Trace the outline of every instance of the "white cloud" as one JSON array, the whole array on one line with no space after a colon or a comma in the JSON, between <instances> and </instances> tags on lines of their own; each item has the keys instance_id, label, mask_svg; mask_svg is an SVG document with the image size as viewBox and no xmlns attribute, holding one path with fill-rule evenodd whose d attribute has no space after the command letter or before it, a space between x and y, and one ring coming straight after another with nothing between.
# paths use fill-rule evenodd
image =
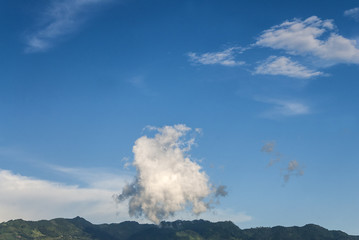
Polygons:
<instances>
[{"instance_id":1,"label":"white cloud","mask_svg":"<svg viewBox=\"0 0 359 240\"><path fill-rule=\"evenodd\" d=\"M349 63L359 64L359 49L355 46L359 43L355 40L348 39L334 32L335 28L332 20L322 20L316 16L312 16L303 21L298 19L295 19L291 21L286 21L279 25L274 26L269 29L264 31L259 37L254 45L258 46L269 47L274 49L285 50L288 54L297 55L307 55L316 57L324 61L328 64ZM326 32L329 36L326 38L321 40Z\"/></svg>"},{"instance_id":2,"label":"white cloud","mask_svg":"<svg viewBox=\"0 0 359 240\"><path fill-rule=\"evenodd\" d=\"M299 115L308 114L309 112L309 107L303 104L304 103L285 101L276 101L278 102L273 102L277 105L275 109L277 113L281 113L279 114L284 115L290 116L291 115Z\"/></svg>"},{"instance_id":3,"label":"white cloud","mask_svg":"<svg viewBox=\"0 0 359 240\"><path fill-rule=\"evenodd\" d=\"M243 61L236 61L235 59L235 55L242 52L244 50L241 48L237 47L233 47L225 50L221 52L211 52L198 55L197 54L192 52L188 53L188 55L190 59L193 63L205 65L212 65L217 64L227 66L236 66L245 64L245 62Z\"/></svg>"},{"instance_id":4,"label":"white cloud","mask_svg":"<svg viewBox=\"0 0 359 240\"><path fill-rule=\"evenodd\" d=\"M97 7L102 4L111 0L52 0L49 7L45 12L43 21L39 28L35 31L27 35L27 46L25 50L28 53L45 51L50 48L61 38L73 32L78 29L78 27L82 25L89 16L84 12L92 7Z\"/></svg>"},{"instance_id":5,"label":"white cloud","mask_svg":"<svg viewBox=\"0 0 359 240\"><path fill-rule=\"evenodd\" d=\"M67 185L55 182L37 179L16 174L6 170L0 170L0 190L1 194L0 203L0 221L5 221L20 218L30 220L50 219L60 217L72 218L76 216L80 216L84 217L90 221L95 223L114 222L128 220L127 207L125 204L117 205L113 198L114 190L110 190L109 185L102 187L98 184L91 187L83 188L73 185ZM124 186L125 182L123 179L119 185ZM119 178L113 180L118 182Z\"/></svg>"},{"instance_id":6,"label":"white cloud","mask_svg":"<svg viewBox=\"0 0 359 240\"><path fill-rule=\"evenodd\" d=\"M311 78L311 77L323 75L323 73L318 71L316 71L309 69L297 62L292 61L290 58L282 56L283 57L271 56L261 64L257 66L254 73L257 74L281 75L297 78Z\"/></svg>"},{"instance_id":7,"label":"white cloud","mask_svg":"<svg viewBox=\"0 0 359 240\"><path fill-rule=\"evenodd\" d=\"M113 197L118 185L122 188L125 184L127 177L115 176L106 172L98 172L99 179L98 183L94 183L96 180L95 170L54 167L54 170L62 172L78 178L89 183L89 187L81 187L74 185L68 185L50 181L15 174L7 170L0 170L0 191L1 195L0 202L0 222L15 219L35 220L50 219L61 217L68 218L72 218L76 216L81 216L93 223L108 223L125 221L129 220L127 201L120 204L115 202ZM170 216L167 220L177 220L175 219L190 220L202 218L211 221L226 221L231 220L236 224L251 221L252 217L243 212L237 212L231 209L223 209L219 208L202 214L201 216L185 211L181 211L174 216ZM108 184L108 181L103 180L107 178L111 179L117 184ZM148 223L148 220L139 218L139 222Z\"/></svg>"},{"instance_id":8,"label":"white cloud","mask_svg":"<svg viewBox=\"0 0 359 240\"><path fill-rule=\"evenodd\" d=\"M166 219L178 212L191 207L192 213L197 215L208 210L211 202L206 200L206 198L216 194L216 190L210 183L208 177L199 164L191 160L187 152L189 151L194 143L194 138L186 138L191 129L185 125L180 124L172 126L165 126L161 128L148 127L148 129L156 130L156 134L153 138L144 136L137 139L133 148L134 158L133 164L136 168L137 172L137 177L132 183L125 186L122 191L117 197L120 202L129 199L129 215L136 217L144 216L151 221L157 224L162 220ZM220 185L218 189L223 188Z\"/></svg>"},{"instance_id":9,"label":"white cloud","mask_svg":"<svg viewBox=\"0 0 359 240\"><path fill-rule=\"evenodd\" d=\"M273 106L273 107L262 114L262 116L268 118L287 117L292 116L305 115L310 113L310 107L305 104L298 101L288 100L270 99L266 99L258 98L254 100L274 105Z\"/></svg>"},{"instance_id":10,"label":"white cloud","mask_svg":"<svg viewBox=\"0 0 359 240\"><path fill-rule=\"evenodd\" d=\"M358 7L356 8L350 9L345 11L344 14L346 16L352 17L353 18L357 21L359 21L359 9Z\"/></svg>"}]
</instances>

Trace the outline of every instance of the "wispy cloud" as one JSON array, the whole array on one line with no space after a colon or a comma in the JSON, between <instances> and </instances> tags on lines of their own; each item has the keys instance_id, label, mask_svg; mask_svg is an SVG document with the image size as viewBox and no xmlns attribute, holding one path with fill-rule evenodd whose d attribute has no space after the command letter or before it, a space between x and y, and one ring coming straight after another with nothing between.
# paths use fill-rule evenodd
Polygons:
<instances>
[{"instance_id":1,"label":"wispy cloud","mask_svg":"<svg viewBox=\"0 0 359 240\"><path fill-rule=\"evenodd\" d=\"M236 54L238 54L242 53L244 49L239 47L232 47L220 52L210 52L202 54L198 54L193 52L188 53L188 56L193 63L197 64L208 65L212 65L216 64L226 66L236 66L245 64L245 62L243 61L239 61L235 60Z\"/></svg>"},{"instance_id":2,"label":"wispy cloud","mask_svg":"<svg viewBox=\"0 0 359 240\"><path fill-rule=\"evenodd\" d=\"M261 102L273 105L274 106L270 109L262 113L262 117L269 118L289 117L290 116L305 115L310 113L310 107L302 102L291 100L270 99L262 98L256 98L255 100L259 102Z\"/></svg>"},{"instance_id":3,"label":"wispy cloud","mask_svg":"<svg viewBox=\"0 0 359 240\"><path fill-rule=\"evenodd\" d=\"M274 141L271 141L267 142L262 146L261 151L262 152L268 153L272 153L274 150L274 146L275 148L276 142Z\"/></svg>"},{"instance_id":4,"label":"wispy cloud","mask_svg":"<svg viewBox=\"0 0 359 240\"><path fill-rule=\"evenodd\" d=\"M286 168L281 170L282 175L284 180L284 183L288 182L291 176L295 175L296 176L301 176L304 174L304 170L303 166L300 165L298 161L294 160L292 160L288 162ZM270 167L277 163L282 162L283 158L285 161L283 153L278 152L274 152L274 148L277 142L273 141L269 141L264 144L261 149L261 152L264 152L268 154L268 155L275 156L275 158L270 160L268 167Z\"/></svg>"},{"instance_id":5,"label":"wispy cloud","mask_svg":"<svg viewBox=\"0 0 359 240\"><path fill-rule=\"evenodd\" d=\"M291 60L290 58L282 56L281 57L275 56L271 56L268 58L258 66L255 69L254 74L282 75L295 78L311 78L311 77L323 75L323 73L319 71L315 71L307 68L299 63Z\"/></svg>"},{"instance_id":6,"label":"wispy cloud","mask_svg":"<svg viewBox=\"0 0 359 240\"><path fill-rule=\"evenodd\" d=\"M359 64L359 51L356 40L348 39L340 35L335 32L336 28L332 20L322 20L315 15L304 20L296 19L290 21L286 21L279 25L274 26L269 29L264 31L259 37L254 45L255 46L269 47L274 49L283 50L292 55L312 56L326 62L326 64L331 64L348 63ZM323 37L326 32L329 36L326 38Z\"/></svg>"},{"instance_id":7,"label":"wispy cloud","mask_svg":"<svg viewBox=\"0 0 359 240\"><path fill-rule=\"evenodd\" d=\"M95 223L101 223L128 220L127 208L126 204L118 205L117 206L113 198L114 191L106 187L96 186L82 187L28 177L13 173L9 171L0 169L0 190L1 194L0 203L0 213L1 211L0 221L5 221L20 218L28 220L32 220L49 219L59 217L64 217L71 218L77 216L82 216ZM120 183L123 187L125 184L125 180Z\"/></svg>"},{"instance_id":8,"label":"wispy cloud","mask_svg":"<svg viewBox=\"0 0 359 240\"><path fill-rule=\"evenodd\" d=\"M295 160L293 160L289 162L287 167L283 176L285 182L288 182L291 176L295 175L296 176L302 176L304 173L303 167Z\"/></svg>"},{"instance_id":9,"label":"wispy cloud","mask_svg":"<svg viewBox=\"0 0 359 240\"><path fill-rule=\"evenodd\" d=\"M359 7L355 8L353 8L345 11L344 13L344 17L345 16L351 17L357 21L359 21Z\"/></svg>"},{"instance_id":10,"label":"wispy cloud","mask_svg":"<svg viewBox=\"0 0 359 240\"><path fill-rule=\"evenodd\" d=\"M280 162L283 156L280 152L274 152L275 146L276 146L276 142L274 141L268 141L262 146L261 151L262 152L264 152L271 156L275 156L269 162L267 166L270 167L279 162Z\"/></svg>"},{"instance_id":11,"label":"wispy cloud","mask_svg":"<svg viewBox=\"0 0 359 240\"><path fill-rule=\"evenodd\" d=\"M154 96L157 94L153 91L152 91L146 82L146 80L144 76L142 75L138 75L131 78L129 78L127 82L131 84L134 88L138 89L141 93L147 96Z\"/></svg>"},{"instance_id":12,"label":"wispy cloud","mask_svg":"<svg viewBox=\"0 0 359 240\"><path fill-rule=\"evenodd\" d=\"M69 178L73 179L77 182L82 183L86 187L97 188L117 191L117 190L122 188L124 186L124 182L132 180L132 176L126 172L122 171L115 171L110 169L100 168L72 168L59 166L49 165L49 169L61 174Z\"/></svg>"},{"instance_id":13,"label":"wispy cloud","mask_svg":"<svg viewBox=\"0 0 359 240\"><path fill-rule=\"evenodd\" d=\"M25 52L30 53L45 51L54 46L55 44L66 36L77 30L89 17L89 10L112 0L52 0L49 7L47 9L44 14L42 24L40 24L38 28L30 33L26 37L26 45Z\"/></svg>"},{"instance_id":14,"label":"wispy cloud","mask_svg":"<svg viewBox=\"0 0 359 240\"><path fill-rule=\"evenodd\" d=\"M269 141L264 144L261 149L261 152L264 152L271 156L273 156L275 157L271 159L267 166L270 167L277 163L281 161L282 155L280 152L274 152L275 147L276 143L275 141Z\"/></svg>"}]
</instances>

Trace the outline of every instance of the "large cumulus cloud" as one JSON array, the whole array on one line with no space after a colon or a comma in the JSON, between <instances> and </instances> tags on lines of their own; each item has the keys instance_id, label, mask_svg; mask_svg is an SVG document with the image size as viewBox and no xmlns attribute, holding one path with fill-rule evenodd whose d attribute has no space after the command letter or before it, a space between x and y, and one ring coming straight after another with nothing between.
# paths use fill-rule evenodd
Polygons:
<instances>
[{"instance_id":1,"label":"large cumulus cloud","mask_svg":"<svg viewBox=\"0 0 359 240\"><path fill-rule=\"evenodd\" d=\"M211 201L211 197L223 196L227 194L223 186L219 186L217 189L210 184L209 178L198 163L191 160L188 152L191 148L194 142L194 138L188 138L188 133L193 131L185 125L175 125L158 128L151 128L157 132L154 137L142 136L135 143L133 148L134 158L133 164L137 171L137 175L134 181L126 185L123 189L121 194L117 195L117 201L123 201L129 198L129 215L137 217L144 216L153 222L158 224L160 221L173 215L174 213L188 208L195 214L199 214L206 211L209 207Z\"/></svg>"}]
</instances>

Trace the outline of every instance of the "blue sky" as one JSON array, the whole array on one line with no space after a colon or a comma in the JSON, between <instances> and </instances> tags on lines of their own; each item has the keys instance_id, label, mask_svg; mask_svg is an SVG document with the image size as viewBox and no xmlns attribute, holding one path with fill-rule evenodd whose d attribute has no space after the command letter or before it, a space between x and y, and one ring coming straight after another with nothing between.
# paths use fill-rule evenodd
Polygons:
<instances>
[{"instance_id":1,"label":"blue sky","mask_svg":"<svg viewBox=\"0 0 359 240\"><path fill-rule=\"evenodd\" d=\"M198 217L213 220L232 220L241 228L282 225L289 226L313 223L359 235L359 168L357 148L359 144L359 94L359 2L353 0L324 2L320 1L214 1L75 0L27 1L22 0L0 2L0 57L0 156L1 222L16 218L33 219L82 216L96 223L130 220L125 203L115 203L112 196L118 193L136 174L135 168L129 164L135 159L132 150L136 140L145 135L154 136L147 126L163 127L184 124L193 129L201 129L189 154L192 160L198 163L214 185L227 185L228 195L211 211ZM179 218L198 218L185 211L178 214Z\"/></svg>"}]
</instances>

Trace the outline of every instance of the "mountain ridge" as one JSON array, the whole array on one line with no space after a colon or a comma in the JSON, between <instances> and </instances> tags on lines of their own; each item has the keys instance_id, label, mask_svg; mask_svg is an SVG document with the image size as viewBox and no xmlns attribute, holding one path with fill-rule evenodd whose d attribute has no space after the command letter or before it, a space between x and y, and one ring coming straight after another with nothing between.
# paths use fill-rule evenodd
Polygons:
<instances>
[{"instance_id":1,"label":"mountain ridge","mask_svg":"<svg viewBox=\"0 0 359 240\"><path fill-rule=\"evenodd\" d=\"M175 239L182 240L267 240L359 240L359 236L352 236L340 231L326 229L318 225L312 224L308 224L301 227L296 226L290 227L277 226L273 227L261 227L245 229L241 229L231 221L213 222L202 220L197 220L189 221L179 220L172 222L162 221L160 225L148 224L143 224L133 221L127 221L119 223L101 224L93 224L85 219L80 217L76 217L71 219L61 218L57 218L49 220L29 221L18 219L0 223L0 240L11 240L19 239L28 240L58 240L60 239L67 240L158 240Z\"/></svg>"}]
</instances>

